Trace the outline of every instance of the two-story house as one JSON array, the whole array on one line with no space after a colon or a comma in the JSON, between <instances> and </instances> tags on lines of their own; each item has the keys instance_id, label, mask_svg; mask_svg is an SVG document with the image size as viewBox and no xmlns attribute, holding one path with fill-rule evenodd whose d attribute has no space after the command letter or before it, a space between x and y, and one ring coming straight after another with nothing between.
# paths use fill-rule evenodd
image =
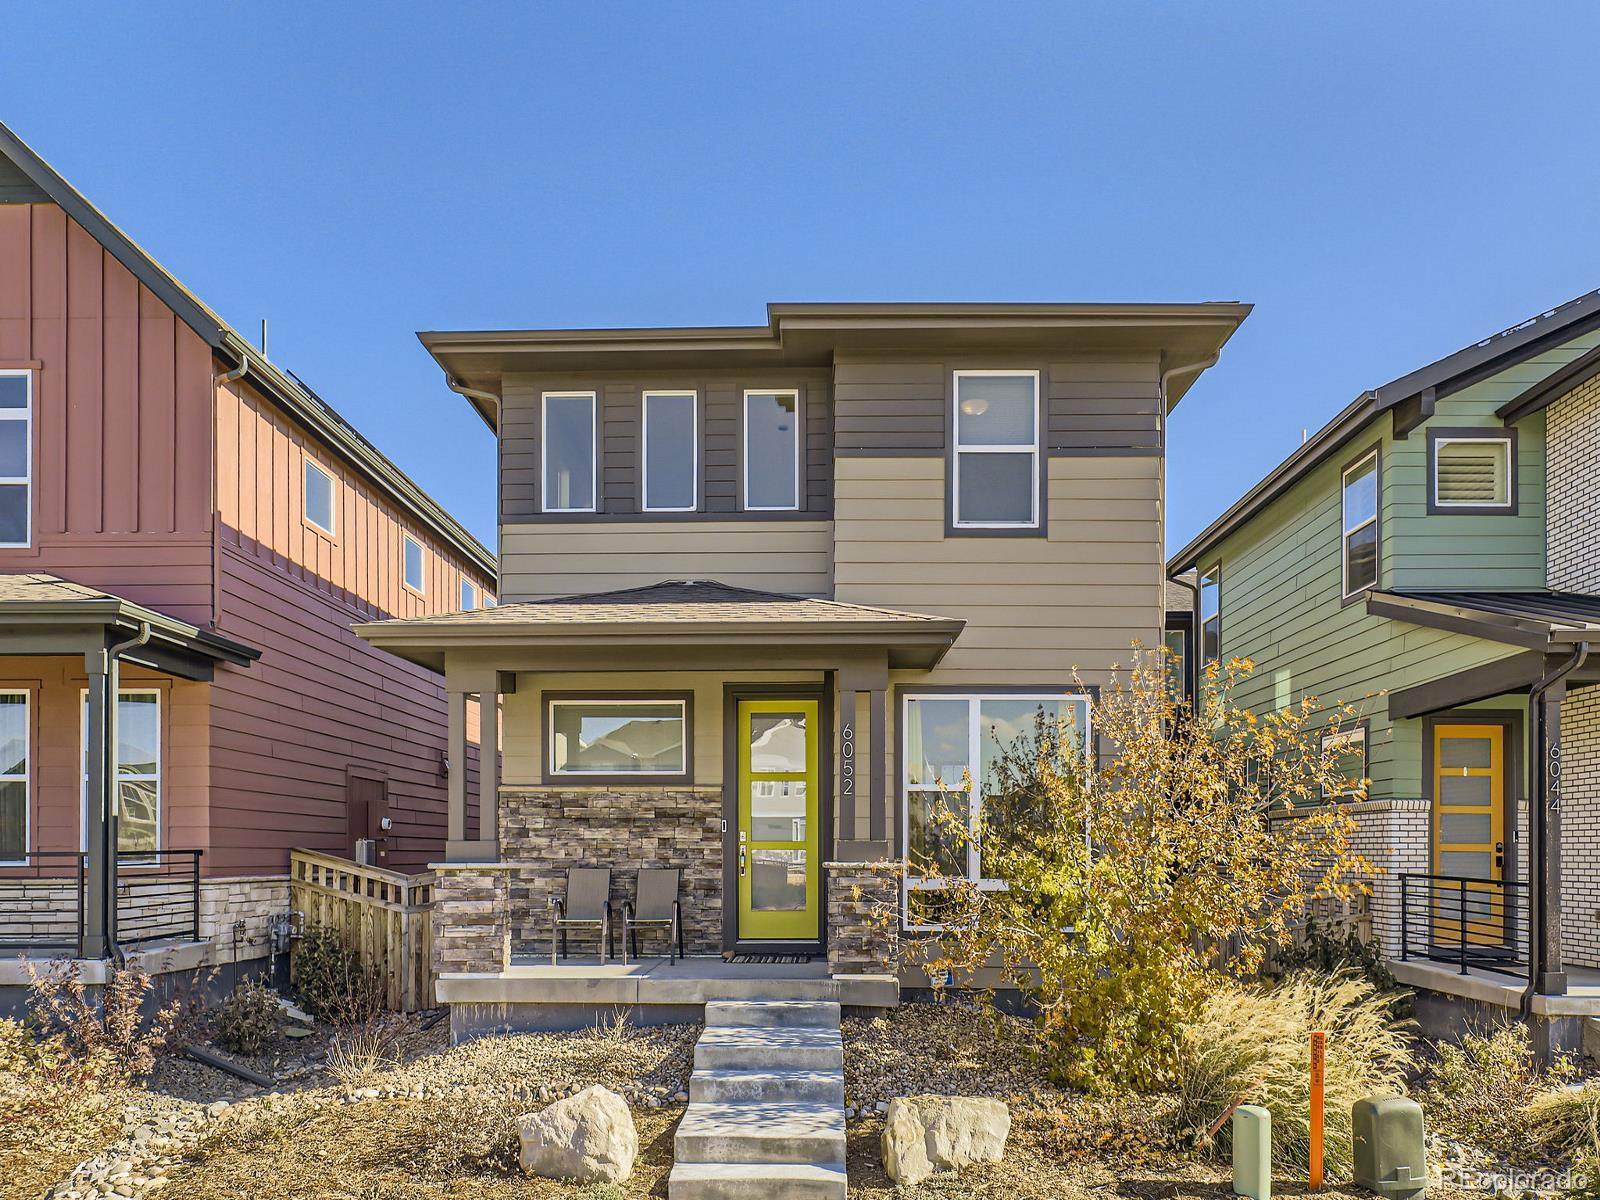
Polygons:
<instances>
[{"instance_id":1,"label":"two-story house","mask_svg":"<svg viewBox=\"0 0 1600 1200\"><path fill-rule=\"evenodd\" d=\"M289 848L299 846L346 856L370 839L378 865L413 871L441 853L445 828L446 700L439 675L374 650L350 631L357 621L477 608L493 598L495 560L465 529L312 391L243 340L5 127L0 128L0 945L39 956L62 951L91 959L159 942L164 963L265 955L267 927L289 910ZM0 962L0 985L22 978L12 959Z\"/></svg>"},{"instance_id":2,"label":"two-story house","mask_svg":"<svg viewBox=\"0 0 1600 1200\"><path fill-rule=\"evenodd\" d=\"M862 984L852 997L897 995L894 942L929 920L916 865L943 851L930 817L941 787L983 780L987 758L1044 710L1087 729L1090 695L1142 646L1158 646L1165 622L1163 459L1167 416L1249 312L1239 303L1191 304L778 304L757 327L425 333L422 341L500 439L500 608L360 625L363 638L444 676L454 714L475 694L502 708L502 778L482 773L480 835L464 836L469 781L451 771L452 841L436 887L435 954L457 1029L581 1018L532 1008L562 1002L680 1005L706 991L651 991L639 975L577 985L550 966L550 907L571 865L611 868L613 906L632 898L639 867L678 866L689 954L816 960L815 971ZM873 896L896 911L895 929L872 926ZM981 879L977 855L963 856L946 871Z\"/></svg>"},{"instance_id":3,"label":"two-story house","mask_svg":"<svg viewBox=\"0 0 1600 1200\"><path fill-rule=\"evenodd\" d=\"M1466 1012L1523 1009L1556 1044L1576 1044L1580 1016L1600 1008L1600 731L1600 578L1600 510L1594 501L1600 452L1600 293L1590 293L1361 395L1170 560L1172 573L1197 572L1197 662L1249 658L1257 665L1243 701L1266 712L1313 694L1327 701L1360 700L1366 714L1360 728L1339 736L1348 758L1362 851L1379 867L1370 903L1372 934L1403 982L1423 989L1423 1016L1443 1021Z\"/></svg>"}]
</instances>

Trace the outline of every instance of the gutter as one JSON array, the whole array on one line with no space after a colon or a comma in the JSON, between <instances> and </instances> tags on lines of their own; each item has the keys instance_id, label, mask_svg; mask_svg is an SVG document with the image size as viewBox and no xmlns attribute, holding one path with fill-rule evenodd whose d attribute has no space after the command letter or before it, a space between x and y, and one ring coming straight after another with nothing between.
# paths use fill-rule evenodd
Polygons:
<instances>
[{"instance_id":1,"label":"gutter","mask_svg":"<svg viewBox=\"0 0 1600 1200\"><path fill-rule=\"evenodd\" d=\"M493 405L494 419L490 425L498 440L499 432L499 420L503 397L495 393L469 387L447 373L445 379L448 389L472 401L480 401ZM479 407L475 402L474 407Z\"/></svg>"}]
</instances>

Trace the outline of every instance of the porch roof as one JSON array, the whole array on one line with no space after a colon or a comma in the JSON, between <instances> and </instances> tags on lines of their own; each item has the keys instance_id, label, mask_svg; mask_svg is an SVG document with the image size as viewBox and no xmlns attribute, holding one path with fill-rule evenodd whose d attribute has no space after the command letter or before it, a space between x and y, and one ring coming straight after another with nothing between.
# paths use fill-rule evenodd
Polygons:
<instances>
[{"instance_id":1,"label":"porch roof","mask_svg":"<svg viewBox=\"0 0 1600 1200\"><path fill-rule=\"evenodd\" d=\"M1369 594L1366 603L1368 613L1537 650L1553 650L1581 641L1600 642L1600 596L1548 591L1376 591Z\"/></svg>"},{"instance_id":2,"label":"porch roof","mask_svg":"<svg viewBox=\"0 0 1600 1200\"><path fill-rule=\"evenodd\" d=\"M43 573L0 574L0 655L62 655L86 653L138 634L148 624L150 640L121 654L121 659L186 679L210 680L217 662L246 666L260 657L260 650L178 620L115 595Z\"/></svg>"},{"instance_id":3,"label":"porch roof","mask_svg":"<svg viewBox=\"0 0 1600 1200\"><path fill-rule=\"evenodd\" d=\"M737 587L710 580L670 580L648 586L519 603L420 618L364 623L354 631L371 643L418 664L441 671L446 650L476 650L557 644L565 648L629 645L636 646L753 648L796 645L877 648L887 651L890 666L927 669L937 664L966 625L959 619Z\"/></svg>"}]
</instances>

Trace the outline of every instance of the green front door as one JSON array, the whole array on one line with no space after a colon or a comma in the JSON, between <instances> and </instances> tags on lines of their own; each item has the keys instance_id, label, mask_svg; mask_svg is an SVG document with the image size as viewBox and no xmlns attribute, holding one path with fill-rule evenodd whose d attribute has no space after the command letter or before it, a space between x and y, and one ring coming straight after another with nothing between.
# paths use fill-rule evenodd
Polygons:
<instances>
[{"instance_id":1,"label":"green front door","mask_svg":"<svg viewBox=\"0 0 1600 1200\"><path fill-rule=\"evenodd\" d=\"M738 740L738 842L739 938L743 941L815 941L820 937L819 788L819 701L803 699L739 700L736 736Z\"/></svg>"}]
</instances>

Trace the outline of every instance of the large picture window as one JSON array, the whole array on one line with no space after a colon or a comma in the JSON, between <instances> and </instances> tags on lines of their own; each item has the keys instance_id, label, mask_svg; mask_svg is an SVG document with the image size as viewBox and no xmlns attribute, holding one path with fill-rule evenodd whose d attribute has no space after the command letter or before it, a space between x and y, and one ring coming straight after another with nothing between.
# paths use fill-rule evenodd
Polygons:
<instances>
[{"instance_id":1,"label":"large picture window","mask_svg":"<svg viewBox=\"0 0 1600 1200\"><path fill-rule=\"evenodd\" d=\"M596 493L597 459L596 397L594 392L547 392L542 395L541 423L543 510L549 512L597 512Z\"/></svg>"},{"instance_id":2,"label":"large picture window","mask_svg":"<svg viewBox=\"0 0 1600 1200\"><path fill-rule=\"evenodd\" d=\"M31 453L32 441L31 396L32 372L0 370L0 546L16 547L29 545L31 540Z\"/></svg>"},{"instance_id":3,"label":"large picture window","mask_svg":"<svg viewBox=\"0 0 1600 1200\"><path fill-rule=\"evenodd\" d=\"M548 765L550 777L597 777L684 778L688 773L688 699L666 698L552 698L548 700Z\"/></svg>"},{"instance_id":4,"label":"large picture window","mask_svg":"<svg viewBox=\"0 0 1600 1200\"><path fill-rule=\"evenodd\" d=\"M117 717L116 792L119 850L126 853L152 852L160 848L161 758L160 693L153 689L123 689L120 694ZM88 777L88 699L85 691L82 702L81 721L85 785ZM85 851L88 823L86 818L83 824ZM86 811L89 795L85 786L83 801Z\"/></svg>"},{"instance_id":5,"label":"large picture window","mask_svg":"<svg viewBox=\"0 0 1600 1200\"><path fill-rule=\"evenodd\" d=\"M1343 595L1348 598L1376 586L1379 572L1379 453L1375 448L1344 470L1342 477L1342 527Z\"/></svg>"},{"instance_id":6,"label":"large picture window","mask_svg":"<svg viewBox=\"0 0 1600 1200\"><path fill-rule=\"evenodd\" d=\"M643 394L642 427L643 440L642 509L653 512L689 512L697 508L697 397L694 391L648 391Z\"/></svg>"},{"instance_id":7,"label":"large picture window","mask_svg":"<svg viewBox=\"0 0 1600 1200\"><path fill-rule=\"evenodd\" d=\"M1035 371L955 371L954 380L953 524L958 528L986 529L1031 528L1039 527L1039 373Z\"/></svg>"},{"instance_id":8,"label":"large picture window","mask_svg":"<svg viewBox=\"0 0 1600 1200\"><path fill-rule=\"evenodd\" d=\"M802 449L800 396L797 391L752 391L744 394L744 508L751 511L796 510L801 507L801 473Z\"/></svg>"},{"instance_id":9,"label":"large picture window","mask_svg":"<svg viewBox=\"0 0 1600 1200\"><path fill-rule=\"evenodd\" d=\"M1075 731L1086 752L1089 745L1089 698L1083 694L1027 693L906 695L901 712L902 813L905 841L907 924L911 929L932 927L926 902L935 898L916 895L937 890L948 880L967 880L985 887L1002 886L985 874L980 845L953 835L947 826L952 819L977 832L984 792L994 784L996 765L1019 738L1033 738L1041 713L1047 723L1064 722Z\"/></svg>"},{"instance_id":10,"label":"large picture window","mask_svg":"<svg viewBox=\"0 0 1600 1200\"><path fill-rule=\"evenodd\" d=\"M29 852L30 814L30 773L29 694L24 691L0 691L0 862L15 863L25 860Z\"/></svg>"}]
</instances>

